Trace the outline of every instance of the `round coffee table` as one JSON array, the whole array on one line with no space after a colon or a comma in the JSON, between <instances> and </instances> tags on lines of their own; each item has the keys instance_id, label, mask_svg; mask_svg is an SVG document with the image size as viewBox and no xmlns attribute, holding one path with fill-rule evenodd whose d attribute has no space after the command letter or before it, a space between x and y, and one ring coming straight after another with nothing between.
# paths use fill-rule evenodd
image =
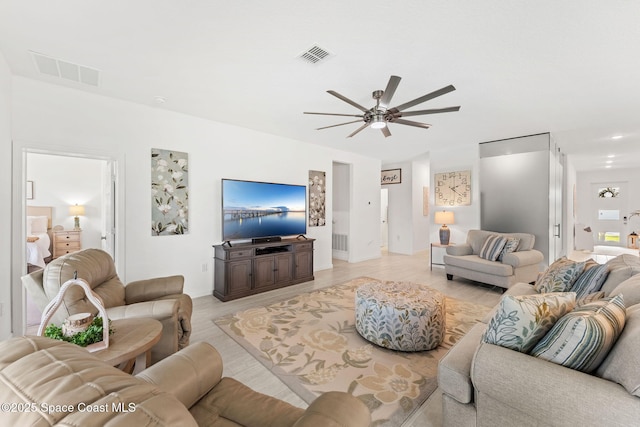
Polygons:
<instances>
[{"instance_id":1,"label":"round coffee table","mask_svg":"<svg viewBox=\"0 0 640 427\"><path fill-rule=\"evenodd\" d=\"M363 338L380 346L394 350L407 351L422 351L435 349L442 341L445 334L445 298L443 294L431 288L408 282L384 282L376 281L361 285L356 291L355 300L355 311L356 329Z\"/></svg>"},{"instance_id":2,"label":"round coffee table","mask_svg":"<svg viewBox=\"0 0 640 427\"><path fill-rule=\"evenodd\" d=\"M150 349L160 340L162 332L162 324L157 320L149 318L132 318L128 319L113 320L109 325L115 332L109 336L109 347L92 353L101 360L112 366L116 366L128 373L137 373L145 369L150 363Z\"/></svg>"}]
</instances>

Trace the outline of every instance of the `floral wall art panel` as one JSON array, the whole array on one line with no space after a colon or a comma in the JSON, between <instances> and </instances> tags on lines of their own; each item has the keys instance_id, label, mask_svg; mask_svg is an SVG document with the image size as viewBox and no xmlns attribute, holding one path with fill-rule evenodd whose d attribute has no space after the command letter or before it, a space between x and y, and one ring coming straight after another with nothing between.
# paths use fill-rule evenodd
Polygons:
<instances>
[{"instance_id":1,"label":"floral wall art panel","mask_svg":"<svg viewBox=\"0 0 640 427\"><path fill-rule=\"evenodd\" d=\"M309 206L308 223L310 227L322 226L326 225L326 173L321 171L315 171L309 170Z\"/></svg>"},{"instance_id":2,"label":"floral wall art panel","mask_svg":"<svg viewBox=\"0 0 640 427\"><path fill-rule=\"evenodd\" d=\"M152 236L188 234L188 199L189 195L188 178L188 153L152 148L151 153L151 177L152 211Z\"/></svg>"}]
</instances>

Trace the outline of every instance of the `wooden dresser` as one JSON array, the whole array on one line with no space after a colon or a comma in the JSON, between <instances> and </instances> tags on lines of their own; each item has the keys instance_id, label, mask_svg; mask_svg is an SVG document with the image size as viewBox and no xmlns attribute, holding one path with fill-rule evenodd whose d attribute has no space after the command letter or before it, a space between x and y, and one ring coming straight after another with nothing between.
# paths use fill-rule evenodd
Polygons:
<instances>
[{"instance_id":1,"label":"wooden dresser","mask_svg":"<svg viewBox=\"0 0 640 427\"><path fill-rule=\"evenodd\" d=\"M57 258L66 254L76 252L81 250L81 231L71 230L53 230L53 259Z\"/></svg>"}]
</instances>

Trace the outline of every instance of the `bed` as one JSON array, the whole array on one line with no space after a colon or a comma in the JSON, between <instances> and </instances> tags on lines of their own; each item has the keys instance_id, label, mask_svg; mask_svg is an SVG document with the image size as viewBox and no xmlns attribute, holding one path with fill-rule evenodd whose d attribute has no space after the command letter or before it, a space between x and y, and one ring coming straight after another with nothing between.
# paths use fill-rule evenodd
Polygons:
<instances>
[{"instance_id":1,"label":"bed","mask_svg":"<svg viewBox=\"0 0 640 427\"><path fill-rule=\"evenodd\" d=\"M44 268L47 262L51 260L51 243L52 207L27 206L27 213L26 224L27 232L26 253L28 270L33 270L34 268Z\"/></svg>"}]
</instances>

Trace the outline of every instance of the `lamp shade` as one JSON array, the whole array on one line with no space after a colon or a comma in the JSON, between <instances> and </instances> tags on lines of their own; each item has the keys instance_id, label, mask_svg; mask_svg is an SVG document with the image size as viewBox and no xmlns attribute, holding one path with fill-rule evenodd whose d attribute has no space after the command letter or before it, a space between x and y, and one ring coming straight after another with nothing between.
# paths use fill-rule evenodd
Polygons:
<instances>
[{"instance_id":1,"label":"lamp shade","mask_svg":"<svg viewBox=\"0 0 640 427\"><path fill-rule=\"evenodd\" d=\"M73 216L81 216L85 214L85 210L84 206L79 205L75 204L77 205L70 206L69 209L69 214Z\"/></svg>"},{"instance_id":2,"label":"lamp shade","mask_svg":"<svg viewBox=\"0 0 640 427\"><path fill-rule=\"evenodd\" d=\"M454 224L454 213L451 211L438 211L440 212L435 212L435 223L438 224Z\"/></svg>"}]
</instances>

